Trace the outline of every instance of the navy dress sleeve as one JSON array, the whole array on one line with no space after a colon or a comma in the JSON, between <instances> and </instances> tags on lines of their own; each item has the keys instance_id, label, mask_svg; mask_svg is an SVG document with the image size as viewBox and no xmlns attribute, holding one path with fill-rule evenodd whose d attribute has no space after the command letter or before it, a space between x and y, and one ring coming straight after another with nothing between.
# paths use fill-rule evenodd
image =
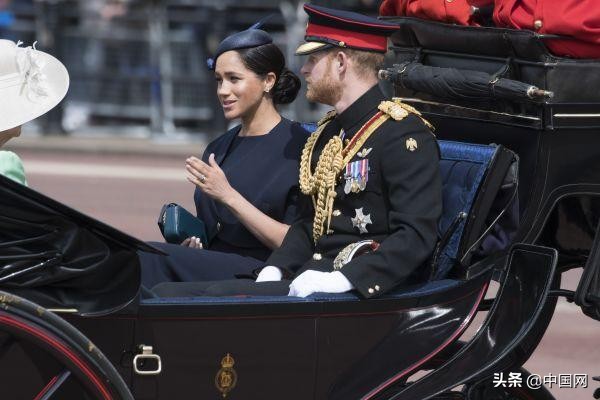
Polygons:
<instances>
[{"instance_id":1,"label":"navy dress sleeve","mask_svg":"<svg viewBox=\"0 0 600 400\"><path fill-rule=\"evenodd\" d=\"M223 170L233 188L262 212L275 220L288 224L292 224L309 214L312 206L309 198L300 193L298 181L299 161L302 149L309 133L298 124L284 118L270 133L260 136L242 137L237 135L239 127L231 130L208 146L202 160L207 160L210 153L215 153L215 159ZM210 241L209 248L213 250L235 253L265 260L272 251L265 246L223 205L206 196L197 188L194 196L198 217L204 221L207 227Z\"/></svg>"}]
</instances>

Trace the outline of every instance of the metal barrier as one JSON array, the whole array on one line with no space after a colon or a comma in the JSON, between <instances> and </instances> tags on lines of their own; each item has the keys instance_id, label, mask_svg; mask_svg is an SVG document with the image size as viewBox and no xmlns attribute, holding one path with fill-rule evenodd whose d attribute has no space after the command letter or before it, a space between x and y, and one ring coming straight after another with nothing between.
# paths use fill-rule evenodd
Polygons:
<instances>
[{"instance_id":1,"label":"metal barrier","mask_svg":"<svg viewBox=\"0 0 600 400\"><path fill-rule=\"evenodd\" d=\"M211 72L207 70L205 61L226 34L244 29L268 14L274 14L265 27L285 53L291 70L299 71L300 62L292 53L302 39L306 20L299 1L246 0L242 4L236 0L120 0L12 0L7 10L0 10L0 35L13 40L23 40L27 45L37 39L39 48L54 55L65 63L71 75L71 86L66 101L43 119L43 132L84 131L104 126L114 131L127 131L118 127L144 126L146 132L170 135L180 131L220 134L228 127L216 98L214 80ZM310 104L300 95L293 104L282 109L285 116L302 121L315 120L323 113L321 108ZM316 3L340 7L340 2L322 1ZM354 0L343 3L361 3Z\"/></svg>"}]
</instances>

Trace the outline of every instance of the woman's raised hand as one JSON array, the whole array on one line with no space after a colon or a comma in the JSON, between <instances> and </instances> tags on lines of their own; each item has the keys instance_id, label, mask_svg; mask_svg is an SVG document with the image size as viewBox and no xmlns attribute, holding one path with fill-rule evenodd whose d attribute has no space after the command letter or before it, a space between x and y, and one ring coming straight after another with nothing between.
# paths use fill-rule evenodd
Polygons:
<instances>
[{"instance_id":1,"label":"woman's raised hand","mask_svg":"<svg viewBox=\"0 0 600 400\"><path fill-rule=\"evenodd\" d=\"M186 161L187 180L199 187L201 190L212 198L226 204L228 200L232 198L237 193L230 185L228 180L220 166L216 163L213 152L209 157L208 164L195 157L189 157Z\"/></svg>"}]
</instances>

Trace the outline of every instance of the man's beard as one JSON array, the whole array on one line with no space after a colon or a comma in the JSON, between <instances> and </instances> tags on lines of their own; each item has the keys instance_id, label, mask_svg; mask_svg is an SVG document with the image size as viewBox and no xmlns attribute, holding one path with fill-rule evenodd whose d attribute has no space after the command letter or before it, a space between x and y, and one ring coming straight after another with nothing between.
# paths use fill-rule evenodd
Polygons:
<instances>
[{"instance_id":1,"label":"man's beard","mask_svg":"<svg viewBox=\"0 0 600 400\"><path fill-rule=\"evenodd\" d=\"M333 80L333 79L329 73L318 81L311 82L308 86L306 96L309 101L333 106L340 100L342 93L341 85Z\"/></svg>"}]
</instances>

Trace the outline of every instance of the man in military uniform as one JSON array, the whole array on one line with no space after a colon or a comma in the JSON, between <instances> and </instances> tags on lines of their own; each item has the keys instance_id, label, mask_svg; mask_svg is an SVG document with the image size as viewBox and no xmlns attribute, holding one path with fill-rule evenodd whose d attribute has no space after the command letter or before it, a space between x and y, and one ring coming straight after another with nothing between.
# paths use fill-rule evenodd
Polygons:
<instances>
[{"instance_id":1,"label":"man in military uniform","mask_svg":"<svg viewBox=\"0 0 600 400\"><path fill-rule=\"evenodd\" d=\"M399 102L387 101L379 88L377 75L387 48L387 38L398 26L354 13L334 10L306 4L304 8L310 17L304 43L296 52L307 57L301 71L307 82L307 99L334 107L318 124L318 128L306 142L301 161L300 186L304 194L312 196L315 209L314 218L292 225L281 246L270 257L255 282L250 280L187 286L178 295L278 294L304 297L316 292L341 293L356 289L365 299L380 295L417 274L433 251L437 240L437 221L441 214L442 204L438 146L427 122L412 108ZM159 295L173 295L171 291L158 289Z\"/></svg>"}]
</instances>

